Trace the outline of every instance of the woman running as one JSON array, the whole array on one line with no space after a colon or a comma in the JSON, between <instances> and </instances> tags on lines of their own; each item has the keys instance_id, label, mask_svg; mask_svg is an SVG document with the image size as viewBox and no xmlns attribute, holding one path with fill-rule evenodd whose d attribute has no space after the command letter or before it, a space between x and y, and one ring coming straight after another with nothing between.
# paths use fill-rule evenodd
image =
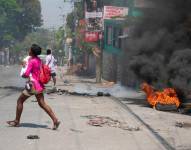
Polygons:
<instances>
[{"instance_id":1,"label":"woman running","mask_svg":"<svg viewBox=\"0 0 191 150\"><path fill-rule=\"evenodd\" d=\"M41 59L37 56L41 54L41 47L35 44L33 44L30 49L29 52L29 56L31 56L30 60L29 61L28 66L25 72L22 77L27 78L29 78L29 76L33 76L31 77L30 78L30 84L27 85L30 85L25 87L29 87L24 89L21 94L17 101L16 113L16 117L15 120L11 121L7 121L7 122L10 126L17 127L20 125L20 120L23 109L23 104L30 96L35 95L36 98L40 107L50 116L53 122L53 128L51 129L55 130L58 128L60 123L52 110L49 105L47 105L44 99L44 93L43 95L44 87L44 86L39 80L40 75Z\"/></svg>"}]
</instances>

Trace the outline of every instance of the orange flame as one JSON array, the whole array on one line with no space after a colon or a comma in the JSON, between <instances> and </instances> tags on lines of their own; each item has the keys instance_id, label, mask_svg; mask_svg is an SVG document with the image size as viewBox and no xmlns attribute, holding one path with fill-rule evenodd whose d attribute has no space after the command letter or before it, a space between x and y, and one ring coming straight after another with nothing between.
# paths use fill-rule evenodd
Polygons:
<instances>
[{"instance_id":1,"label":"orange flame","mask_svg":"<svg viewBox=\"0 0 191 150\"><path fill-rule=\"evenodd\" d=\"M180 101L177 96L176 91L172 88L167 88L165 89L161 92L157 91L155 92L152 87L148 84L147 83L143 83L141 86L141 89L145 92L147 96L147 100L149 104L155 108L155 107L157 103L169 105L174 104L177 106L177 109L180 105Z\"/></svg>"}]
</instances>

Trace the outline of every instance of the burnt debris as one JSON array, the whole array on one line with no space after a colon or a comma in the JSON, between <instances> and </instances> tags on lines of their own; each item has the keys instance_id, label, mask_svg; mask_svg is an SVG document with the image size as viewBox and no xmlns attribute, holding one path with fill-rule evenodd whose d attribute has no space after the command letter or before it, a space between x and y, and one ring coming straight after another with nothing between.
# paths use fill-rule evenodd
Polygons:
<instances>
[{"instance_id":1,"label":"burnt debris","mask_svg":"<svg viewBox=\"0 0 191 150\"><path fill-rule=\"evenodd\" d=\"M98 92L96 94L84 93L86 92L82 93L76 92L71 92L67 90L61 89L56 90L52 89L50 89L45 92L48 94L57 93L59 95L66 95L81 96L96 97L107 96L105 97L110 97L111 96L110 93Z\"/></svg>"}]
</instances>

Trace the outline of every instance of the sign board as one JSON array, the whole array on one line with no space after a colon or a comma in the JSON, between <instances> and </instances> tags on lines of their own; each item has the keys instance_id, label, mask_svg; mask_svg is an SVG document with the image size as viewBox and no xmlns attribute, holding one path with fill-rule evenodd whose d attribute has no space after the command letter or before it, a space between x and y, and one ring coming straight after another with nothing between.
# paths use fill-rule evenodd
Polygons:
<instances>
[{"instance_id":1,"label":"sign board","mask_svg":"<svg viewBox=\"0 0 191 150\"><path fill-rule=\"evenodd\" d=\"M92 18L102 18L103 16L102 12L86 12L85 15L86 20L87 19Z\"/></svg>"},{"instance_id":2,"label":"sign board","mask_svg":"<svg viewBox=\"0 0 191 150\"><path fill-rule=\"evenodd\" d=\"M120 18L122 18L128 15L128 8L126 7L122 7L108 6L104 6L104 14L103 18L106 19L111 19L115 17Z\"/></svg>"},{"instance_id":3,"label":"sign board","mask_svg":"<svg viewBox=\"0 0 191 150\"><path fill-rule=\"evenodd\" d=\"M85 34L85 42L97 42L99 39L99 32L88 32L88 30Z\"/></svg>"}]
</instances>

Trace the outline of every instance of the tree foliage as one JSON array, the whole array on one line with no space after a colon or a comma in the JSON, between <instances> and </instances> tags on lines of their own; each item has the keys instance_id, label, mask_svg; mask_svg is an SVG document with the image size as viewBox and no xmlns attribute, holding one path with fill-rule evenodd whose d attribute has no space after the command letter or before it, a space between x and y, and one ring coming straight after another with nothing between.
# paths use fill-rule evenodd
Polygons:
<instances>
[{"instance_id":1,"label":"tree foliage","mask_svg":"<svg viewBox=\"0 0 191 150\"><path fill-rule=\"evenodd\" d=\"M41 9L39 0L0 0L0 41L1 47L3 47L7 46L12 42L16 40L21 40L30 32L36 27L42 26L41 25L42 22L41 17Z\"/></svg>"},{"instance_id":2,"label":"tree foliage","mask_svg":"<svg viewBox=\"0 0 191 150\"><path fill-rule=\"evenodd\" d=\"M61 27L57 30L56 35L56 49L60 50L61 49L62 50L64 46L64 43L63 43L65 36L65 31L63 27Z\"/></svg>"},{"instance_id":3,"label":"tree foliage","mask_svg":"<svg viewBox=\"0 0 191 150\"><path fill-rule=\"evenodd\" d=\"M52 34L49 30L45 29L37 29L37 31L35 32L30 33L26 36L22 42L20 42L16 43L14 47L13 46L13 50L15 50L15 52L27 52L30 47L33 43L35 43L41 46L44 51L47 48L51 42L52 38Z\"/></svg>"},{"instance_id":4,"label":"tree foliage","mask_svg":"<svg viewBox=\"0 0 191 150\"><path fill-rule=\"evenodd\" d=\"M41 12L41 6L39 0L16 0L20 7L21 7L21 11L17 17L17 24L19 28L19 32L22 33L18 35L19 39L21 39L28 33L35 30L35 27L40 27L42 25Z\"/></svg>"},{"instance_id":5,"label":"tree foliage","mask_svg":"<svg viewBox=\"0 0 191 150\"><path fill-rule=\"evenodd\" d=\"M7 45L9 41L13 40L16 35L15 33L18 32L18 28L19 27L15 26L16 22L16 17L20 12L21 10L19 6L16 2L15 0L1 0L0 3L0 44L3 45Z\"/></svg>"},{"instance_id":6,"label":"tree foliage","mask_svg":"<svg viewBox=\"0 0 191 150\"><path fill-rule=\"evenodd\" d=\"M74 32L75 25L77 25L76 19L78 22L81 18L82 20L84 16L83 3L81 2L77 2L79 3L75 3L74 6L75 6L74 10L70 13L68 15L66 20L67 22L67 27L71 29L72 32Z\"/></svg>"}]
</instances>

